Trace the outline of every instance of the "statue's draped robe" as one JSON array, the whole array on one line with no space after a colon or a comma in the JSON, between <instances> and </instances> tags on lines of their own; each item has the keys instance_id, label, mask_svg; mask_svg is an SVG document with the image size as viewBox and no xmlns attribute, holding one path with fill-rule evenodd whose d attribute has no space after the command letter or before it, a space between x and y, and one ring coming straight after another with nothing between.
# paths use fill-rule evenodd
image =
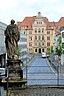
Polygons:
<instances>
[{"instance_id":1,"label":"statue's draped robe","mask_svg":"<svg viewBox=\"0 0 64 96\"><path fill-rule=\"evenodd\" d=\"M20 37L20 33L18 32L18 28L16 24L12 24L8 25L5 31L5 41L7 52L7 58L10 59L14 59L15 57L16 55L17 57L17 46L18 46L17 42L19 41Z\"/></svg>"}]
</instances>

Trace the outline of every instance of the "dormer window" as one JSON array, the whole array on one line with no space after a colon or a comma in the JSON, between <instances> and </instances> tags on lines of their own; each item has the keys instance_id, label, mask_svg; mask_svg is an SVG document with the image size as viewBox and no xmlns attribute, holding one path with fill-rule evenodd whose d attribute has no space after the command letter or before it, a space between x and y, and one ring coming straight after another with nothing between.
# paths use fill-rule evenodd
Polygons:
<instances>
[{"instance_id":1,"label":"dormer window","mask_svg":"<svg viewBox=\"0 0 64 96\"><path fill-rule=\"evenodd\" d=\"M37 21L37 24L42 24L42 21Z\"/></svg>"}]
</instances>

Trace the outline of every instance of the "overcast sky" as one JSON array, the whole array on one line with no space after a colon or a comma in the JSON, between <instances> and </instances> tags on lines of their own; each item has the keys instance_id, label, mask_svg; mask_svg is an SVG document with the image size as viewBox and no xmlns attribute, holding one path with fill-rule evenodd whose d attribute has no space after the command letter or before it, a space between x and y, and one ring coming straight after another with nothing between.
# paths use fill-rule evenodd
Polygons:
<instances>
[{"instance_id":1,"label":"overcast sky","mask_svg":"<svg viewBox=\"0 0 64 96\"><path fill-rule=\"evenodd\" d=\"M57 21L62 17L64 17L64 0L0 0L0 21L4 23L9 24L11 19L14 19L17 23L17 21L21 21L27 16L36 16L38 12L41 12L41 14L43 17L47 17L49 20L49 21L53 22L51 21Z\"/></svg>"}]
</instances>

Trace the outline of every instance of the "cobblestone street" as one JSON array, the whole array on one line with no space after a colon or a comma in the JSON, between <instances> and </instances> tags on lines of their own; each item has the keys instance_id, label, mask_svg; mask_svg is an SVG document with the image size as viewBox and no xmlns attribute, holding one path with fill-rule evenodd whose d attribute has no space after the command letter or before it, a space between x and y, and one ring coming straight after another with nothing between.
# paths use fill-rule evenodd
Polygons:
<instances>
[{"instance_id":1,"label":"cobblestone street","mask_svg":"<svg viewBox=\"0 0 64 96\"><path fill-rule=\"evenodd\" d=\"M9 96L64 96L64 88L58 87L60 88L57 87L53 88L55 87L50 87L36 86L30 86L32 87L28 87L24 89L18 90L20 89L16 90L11 90Z\"/></svg>"}]
</instances>

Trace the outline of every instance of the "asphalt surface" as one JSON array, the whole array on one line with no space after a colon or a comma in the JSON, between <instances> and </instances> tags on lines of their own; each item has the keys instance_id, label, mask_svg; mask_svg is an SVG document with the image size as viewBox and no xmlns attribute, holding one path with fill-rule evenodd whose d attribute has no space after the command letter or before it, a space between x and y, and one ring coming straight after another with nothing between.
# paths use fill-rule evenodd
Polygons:
<instances>
[{"instance_id":1,"label":"asphalt surface","mask_svg":"<svg viewBox=\"0 0 64 96\"><path fill-rule=\"evenodd\" d=\"M27 79L27 84L30 85L58 85L56 84L64 85L64 75L62 72L60 75L57 71L57 70L54 69L53 66L51 66L48 60L46 59L48 58L42 58L41 55L39 56L35 56L35 57L30 63L27 67L27 71L25 68L24 73L26 73L22 76L25 76Z\"/></svg>"}]
</instances>

